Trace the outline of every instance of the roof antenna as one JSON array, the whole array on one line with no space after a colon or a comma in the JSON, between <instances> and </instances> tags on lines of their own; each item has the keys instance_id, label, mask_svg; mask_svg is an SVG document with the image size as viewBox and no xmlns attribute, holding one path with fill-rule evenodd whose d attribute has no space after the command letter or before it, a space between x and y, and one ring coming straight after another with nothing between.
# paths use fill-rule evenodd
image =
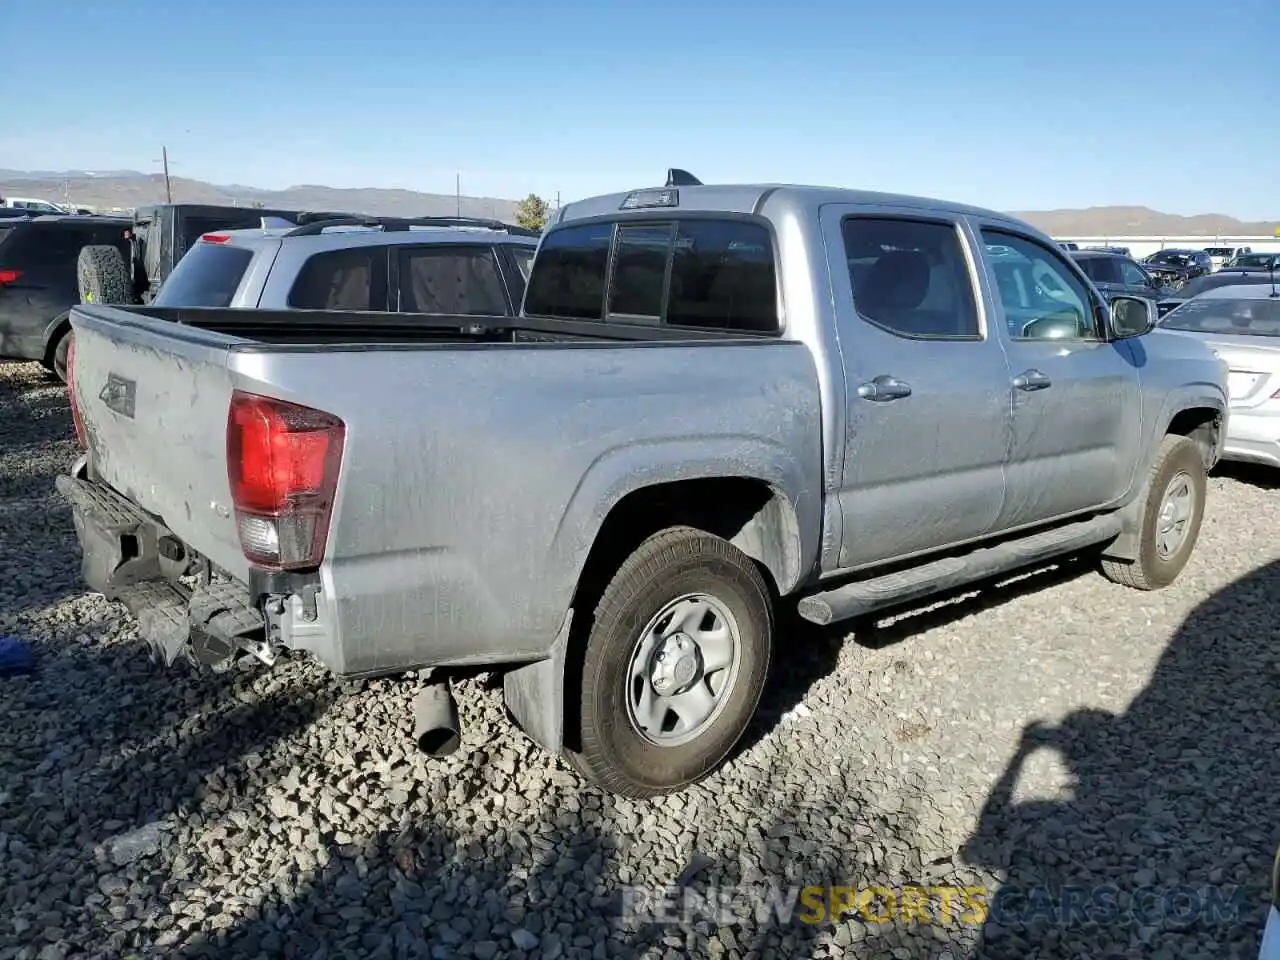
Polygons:
<instances>
[{"instance_id":1,"label":"roof antenna","mask_svg":"<svg viewBox=\"0 0 1280 960\"><path fill-rule=\"evenodd\" d=\"M677 168L669 168L665 187L698 186L703 185L701 181L685 170Z\"/></svg>"}]
</instances>

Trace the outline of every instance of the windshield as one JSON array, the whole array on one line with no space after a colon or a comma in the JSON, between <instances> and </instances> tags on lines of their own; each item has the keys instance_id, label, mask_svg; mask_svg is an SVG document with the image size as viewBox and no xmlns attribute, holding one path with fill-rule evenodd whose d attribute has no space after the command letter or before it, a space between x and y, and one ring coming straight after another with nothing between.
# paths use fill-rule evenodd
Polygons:
<instances>
[{"instance_id":1,"label":"windshield","mask_svg":"<svg viewBox=\"0 0 1280 960\"><path fill-rule=\"evenodd\" d=\"M1208 254L1212 257L1231 257L1234 252L1232 248L1206 248L1204 252Z\"/></svg>"},{"instance_id":2,"label":"windshield","mask_svg":"<svg viewBox=\"0 0 1280 960\"><path fill-rule=\"evenodd\" d=\"M1186 302L1172 311L1159 323L1165 329L1193 332L1272 337L1280 337L1280 298L1263 297L1243 299L1197 299Z\"/></svg>"},{"instance_id":3,"label":"windshield","mask_svg":"<svg viewBox=\"0 0 1280 960\"><path fill-rule=\"evenodd\" d=\"M1160 264L1160 263L1178 266L1184 266L1190 262L1190 256L1186 254L1167 251L1160 251L1148 257L1146 262Z\"/></svg>"}]
</instances>

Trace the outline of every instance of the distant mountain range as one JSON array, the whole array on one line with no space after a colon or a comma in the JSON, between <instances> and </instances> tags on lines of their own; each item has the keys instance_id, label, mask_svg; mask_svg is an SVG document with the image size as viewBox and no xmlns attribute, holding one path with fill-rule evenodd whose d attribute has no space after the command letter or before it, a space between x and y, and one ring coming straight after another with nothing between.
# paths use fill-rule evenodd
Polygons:
<instances>
[{"instance_id":1,"label":"distant mountain range","mask_svg":"<svg viewBox=\"0 0 1280 960\"><path fill-rule=\"evenodd\" d=\"M223 205L262 206L286 209L344 211L383 216L451 216L459 214L459 199L454 195L425 193L409 190L370 188L337 188L315 185L296 185L283 190L270 190L238 185L220 185L179 177L170 177L174 201ZM164 175L127 171L19 171L0 169L0 196L18 196L99 209L130 208L166 201ZM517 201L462 195L460 215L513 221Z\"/></svg>"},{"instance_id":2,"label":"distant mountain range","mask_svg":"<svg viewBox=\"0 0 1280 960\"><path fill-rule=\"evenodd\" d=\"M240 185L220 185L179 177L170 178L175 201L218 204L261 205L286 209L350 211L375 215L450 216L459 212L455 195L382 188L338 188L319 185L300 185L274 191ZM1160 236L1275 235L1280 221L1243 221L1221 214L1186 216L1163 213L1146 207L1106 206L1079 209L1015 212L1054 237ZM128 208L165 201L164 176L128 170L23 171L0 169L0 195L35 197L95 208ZM461 196L461 215L514 220L517 203L513 199Z\"/></svg>"}]
</instances>

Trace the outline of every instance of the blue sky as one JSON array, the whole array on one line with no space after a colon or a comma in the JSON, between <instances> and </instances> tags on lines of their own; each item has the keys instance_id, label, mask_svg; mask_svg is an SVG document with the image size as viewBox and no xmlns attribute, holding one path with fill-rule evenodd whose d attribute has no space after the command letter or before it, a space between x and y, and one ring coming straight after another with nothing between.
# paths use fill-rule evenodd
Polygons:
<instances>
[{"instance_id":1,"label":"blue sky","mask_svg":"<svg viewBox=\"0 0 1280 960\"><path fill-rule=\"evenodd\" d=\"M4 18L5 36L50 41L6 44L0 168L157 168L161 142L169 145L173 175L275 188L301 183L401 187L452 194L456 172L467 195L577 197L659 182L668 166L682 166L708 182L777 181L884 189L944 197L1007 210L1132 203L1175 213L1219 212L1246 218L1280 217L1280 124L1269 118L1280 83L1280 11L1271 0L1166 0L1156 5L941 0L889 3L795 0L785 3L651 0L641 3L485 0L222 0L200 3L9 0Z\"/></svg>"}]
</instances>

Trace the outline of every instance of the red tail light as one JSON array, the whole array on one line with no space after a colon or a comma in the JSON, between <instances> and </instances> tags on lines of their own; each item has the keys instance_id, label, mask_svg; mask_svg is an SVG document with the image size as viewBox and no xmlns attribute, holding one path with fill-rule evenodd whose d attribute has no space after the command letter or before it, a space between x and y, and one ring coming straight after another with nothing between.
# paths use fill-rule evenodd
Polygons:
<instances>
[{"instance_id":1,"label":"red tail light","mask_svg":"<svg viewBox=\"0 0 1280 960\"><path fill-rule=\"evenodd\" d=\"M200 239L203 242L218 243L226 243L232 238L228 235L208 233L201 236Z\"/></svg>"},{"instance_id":2,"label":"red tail light","mask_svg":"<svg viewBox=\"0 0 1280 960\"><path fill-rule=\"evenodd\" d=\"M75 354L75 342L74 331L68 331L67 372L67 387L73 422L78 441L83 449L88 449L87 435L78 405L74 374Z\"/></svg>"},{"instance_id":3,"label":"red tail light","mask_svg":"<svg viewBox=\"0 0 1280 960\"><path fill-rule=\"evenodd\" d=\"M274 569L292 569L318 566L323 559L345 438L345 425L339 418L318 410L236 390L232 396L228 418L227 439L228 472L242 550L250 562Z\"/></svg>"},{"instance_id":4,"label":"red tail light","mask_svg":"<svg viewBox=\"0 0 1280 960\"><path fill-rule=\"evenodd\" d=\"M9 269L0 269L0 286L16 283L22 277L22 271Z\"/></svg>"}]
</instances>

